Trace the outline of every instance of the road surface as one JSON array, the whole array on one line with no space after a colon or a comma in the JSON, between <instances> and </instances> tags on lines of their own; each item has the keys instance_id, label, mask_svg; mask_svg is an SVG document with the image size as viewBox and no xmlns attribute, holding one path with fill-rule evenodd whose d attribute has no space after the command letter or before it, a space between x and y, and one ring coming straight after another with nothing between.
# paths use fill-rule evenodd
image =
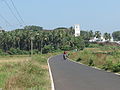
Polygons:
<instances>
[{"instance_id":1,"label":"road surface","mask_svg":"<svg viewBox=\"0 0 120 90\"><path fill-rule=\"evenodd\" d=\"M120 76L116 75L112 73L103 71L104 70L99 70L83 65L75 63L71 61L67 60L66 61L64 60L63 59L62 55L58 55L58 56L53 57L49 59L49 63L51 68L54 84L55 90L120 90Z\"/></svg>"}]
</instances>

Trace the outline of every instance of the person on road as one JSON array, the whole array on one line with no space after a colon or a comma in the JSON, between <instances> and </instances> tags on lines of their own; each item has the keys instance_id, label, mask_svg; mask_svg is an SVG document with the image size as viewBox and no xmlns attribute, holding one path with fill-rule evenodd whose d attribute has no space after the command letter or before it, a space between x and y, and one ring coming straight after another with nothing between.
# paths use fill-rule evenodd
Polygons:
<instances>
[{"instance_id":1,"label":"person on road","mask_svg":"<svg viewBox=\"0 0 120 90\"><path fill-rule=\"evenodd\" d=\"M67 52L65 50L63 54L63 59L66 60L67 56Z\"/></svg>"}]
</instances>

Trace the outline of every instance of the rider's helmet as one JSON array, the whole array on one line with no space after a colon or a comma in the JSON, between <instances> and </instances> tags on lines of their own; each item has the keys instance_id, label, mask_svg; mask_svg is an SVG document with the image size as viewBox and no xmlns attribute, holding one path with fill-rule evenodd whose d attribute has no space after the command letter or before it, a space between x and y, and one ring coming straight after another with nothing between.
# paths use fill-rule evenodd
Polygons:
<instances>
[{"instance_id":1,"label":"rider's helmet","mask_svg":"<svg viewBox=\"0 0 120 90\"><path fill-rule=\"evenodd\" d=\"M64 54L67 54L66 50L65 52L64 50Z\"/></svg>"}]
</instances>

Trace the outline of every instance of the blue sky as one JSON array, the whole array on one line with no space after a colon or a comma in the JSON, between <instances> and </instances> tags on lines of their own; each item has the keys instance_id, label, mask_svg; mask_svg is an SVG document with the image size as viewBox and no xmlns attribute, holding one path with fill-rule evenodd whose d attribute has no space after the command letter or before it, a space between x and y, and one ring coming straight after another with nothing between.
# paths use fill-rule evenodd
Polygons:
<instances>
[{"instance_id":1,"label":"blue sky","mask_svg":"<svg viewBox=\"0 0 120 90\"><path fill-rule=\"evenodd\" d=\"M13 0L19 12L27 25L38 25L43 27L46 29L53 29L59 27L69 27L74 25L75 24L80 24L82 30L91 30L95 31L98 30L102 32L102 33L107 32L112 32L118 30L120 30L120 0ZM13 16L10 11L6 5L3 0L0 0L0 14L1 14L9 21L12 26L8 25L5 21L0 18L0 22L2 27L8 30L11 30L16 28L20 28L20 26L16 20ZM10 1L11 0L6 0L9 4L11 6L12 10L14 10Z\"/></svg>"}]
</instances>

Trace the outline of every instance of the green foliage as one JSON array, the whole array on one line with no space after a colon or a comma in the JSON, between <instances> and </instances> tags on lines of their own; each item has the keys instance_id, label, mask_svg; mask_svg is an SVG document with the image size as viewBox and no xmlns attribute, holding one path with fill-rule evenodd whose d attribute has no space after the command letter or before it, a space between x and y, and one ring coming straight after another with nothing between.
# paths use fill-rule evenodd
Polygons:
<instances>
[{"instance_id":1,"label":"green foliage","mask_svg":"<svg viewBox=\"0 0 120 90\"><path fill-rule=\"evenodd\" d=\"M3 90L15 90L19 88L21 90L30 90L28 89L37 90L49 90L50 88L49 75L47 65L47 56L50 56L48 55L37 55L33 56L32 60L24 62L12 63L13 62L9 63L5 63L1 64L0 69L0 88L3 88ZM17 55L16 59L18 57L21 57L22 60L22 57L25 57L23 56L21 56ZM14 56L10 56L9 59L11 58L15 58L15 57Z\"/></svg>"},{"instance_id":2,"label":"green foliage","mask_svg":"<svg viewBox=\"0 0 120 90\"><path fill-rule=\"evenodd\" d=\"M102 69L107 70L111 70L113 65L112 61L111 60L109 60L107 61L106 62L103 66Z\"/></svg>"},{"instance_id":3,"label":"green foliage","mask_svg":"<svg viewBox=\"0 0 120 90\"><path fill-rule=\"evenodd\" d=\"M115 72L120 72L120 61L119 63L113 64L112 71Z\"/></svg>"},{"instance_id":4,"label":"green foliage","mask_svg":"<svg viewBox=\"0 0 120 90\"><path fill-rule=\"evenodd\" d=\"M6 73L0 73L0 88L5 86L4 85L4 84L7 77Z\"/></svg>"},{"instance_id":5,"label":"green foliage","mask_svg":"<svg viewBox=\"0 0 120 90\"><path fill-rule=\"evenodd\" d=\"M101 46L98 44L90 44L90 46L88 46L93 48L85 48L84 50L76 52L77 53L70 54L69 58L70 57L73 61L74 60L78 62L80 62L87 65L91 66L95 66L102 69L111 71L116 72L120 72L120 47L118 46L113 46L107 45Z\"/></svg>"},{"instance_id":6,"label":"green foliage","mask_svg":"<svg viewBox=\"0 0 120 90\"><path fill-rule=\"evenodd\" d=\"M51 45L48 45L44 47L42 53L47 53L52 52L53 48L54 49Z\"/></svg>"},{"instance_id":7,"label":"green foliage","mask_svg":"<svg viewBox=\"0 0 120 90\"><path fill-rule=\"evenodd\" d=\"M89 32L87 31L81 31L80 34L81 32L81 37L85 40L89 40L90 39L89 34Z\"/></svg>"},{"instance_id":8,"label":"green foliage","mask_svg":"<svg viewBox=\"0 0 120 90\"><path fill-rule=\"evenodd\" d=\"M16 48L9 48L11 49L7 52L11 55L21 55L26 54L30 54L30 52L28 51L20 50L19 48L15 49Z\"/></svg>"},{"instance_id":9,"label":"green foliage","mask_svg":"<svg viewBox=\"0 0 120 90\"><path fill-rule=\"evenodd\" d=\"M88 61L88 65L90 66L94 66L94 61L90 58Z\"/></svg>"},{"instance_id":10,"label":"green foliage","mask_svg":"<svg viewBox=\"0 0 120 90\"><path fill-rule=\"evenodd\" d=\"M71 50L71 46L69 45L65 45L61 47L61 51L62 50L66 51Z\"/></svg>"},{"instance_id":11,"label":"green foliage","mask_svg":"<svg viewBox=\"0 0 120 90\"><path fill-rule=\"evenodd\" d=\"M99 31L95 31L95 36L96 38L100 38L101 36L101 32Z\"/></svg>"},{"instance_id":12,"label":"green foliage","mask_svg":"<svg viewBox=\"0 0 120 90\"><path fill-rule=\"evenodd\" d=\"M108 32L104 33L104 36L105 40L110 40L111 38L110 33L106 33Z\"/></svg>"},{"instance_id":13,"label":"green foliage","mask_svg":"<svg viewBox=\"0 0 120 90\"><path fill-rule=\"evenodd\" d=\"M81 35L81 37L74 37L74 30L71 26L71 28L57 28L54 30L43 30L43 28L38 26L25 26L24 29L18 29L11 31L5 32L7 31L0 33L0 47L3 51L8 53L9 54L13 55L14 54L29 54L31 49L31 36L33 39L32 38L33 45L33 49L34 49L33 53L35 54L36 53L38 54L40 52L46 53L51 52L57 50L70 50L75 49L82 50L85 46L85 45L84 41Z\"/></svg>"},{"instance_id":14,"label":"green foliage","mask_svg":"<svg viewBox=\"0 0 120 90\"><path fill-rule=\"evenodd\" d=\"M6 53L2 51L4 50L0 49L0 55L6 55Z\"/></svg>"},{"instance_id":15,"label":"green foliage","mask_svg":"<svg viewBox=\"0 0 120 90\"><path fill-rule=\"evenodd\" d=\"M113 39L116 41L120 41L120 31L116 31L112 33Z\"/></svg>"},{"instance_id":16,"label":"green foliage","mask_svg":"<svg viewBox=\"0 0 120 90\"><path fill-rule=\"evenodd\" d=\"M101 46L98 44L89 44L89 48L99 48Z\"/></svg>"},{"instance_id":17,"label":"green foliage","mask_svg":"<svg viewBox=\"0 0 120 90\"><path fill-rule=\"evenodd\" d=\"M40 54L41 52L39 50L35 49L33 50L33 54ZM30 54L30 53L29 52L29 54Z\"/></svg>"},{"instance_id":18,"label":"green foliage","mask_svg":"<svg viewBox=\"0 0 120 90\"><path fill-rule=\"evenodd\" d=\"M75 61L80 62L82 59L80 57Z\"/></svg>"},{"instance_id":19,"label":"green foliage","mask_svg":"<svg viewBox=\"0 0 120 90\"><path fill-rule=\"evenodd\" d=\"M33 26L25 26L24 29L27 30L35 30L33 31L38 30L43 30L43 28L39 26L35 26L31 25Z\"/></svg>"}]
</instances>

